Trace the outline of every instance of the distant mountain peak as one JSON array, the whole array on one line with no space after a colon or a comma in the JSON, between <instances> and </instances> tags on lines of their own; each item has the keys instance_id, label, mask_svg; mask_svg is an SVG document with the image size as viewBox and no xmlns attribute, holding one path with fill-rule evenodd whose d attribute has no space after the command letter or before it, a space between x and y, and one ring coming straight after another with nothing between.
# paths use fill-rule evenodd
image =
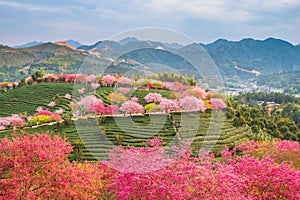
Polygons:
<instances>
[{"instance_id":1,"label":"distant mountain peak","mask_svg":"<svg viewBox=\"0 0 300 200\"><path fill-rule=\"evenodd\" d=\"M79 42L71 39L66 41L65 42L69 45L75 47L73 48L77 48L83 45Z\"/></svg>"},{"instance_id":2,"label":"distant mountain peak","mask_svg":"<svg viewBox=\"0 0 300 200\"><path fill-rule=\"evenodd\" d=\"M21 45L16 45L12 47L14 48L25 48L34 46L45 43L41 41L31 41L33 42L29 42Z\"/></svg>"},{"instance_id":3,"label":"distant mountain peak","mask_svg":"<svg viewBox=\"0 0 300 200\"><path fill-rule=\"evenodd\" d=\"M127 37L123 39L118 41L119 44L124 45L130 42L139 42L139 40L134 37Z\"/></svg>"}]
</instances>

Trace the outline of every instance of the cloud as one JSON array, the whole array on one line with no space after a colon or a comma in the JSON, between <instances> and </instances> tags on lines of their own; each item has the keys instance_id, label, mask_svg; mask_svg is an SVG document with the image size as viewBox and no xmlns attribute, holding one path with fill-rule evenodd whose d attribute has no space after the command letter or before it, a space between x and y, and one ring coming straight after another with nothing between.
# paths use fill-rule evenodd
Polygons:
<instances>
[{"instance_id":1,"label":"cloud","mask_svg":"<svg viewBox=\"0 0 300 200\"><path fill-rule=\"evenodd\" d=\"M59 7L47 6L43 6L32 4L28 4L16 2L10 1L0 1L0 6L5 6L14 8L19 9L21 9L33 12L66 12L67 10L67 9Z\"/></svg>"},{"instance_id":2,"label":"cloud","mask_svg":"<svg viewBox=\"0 0 300 200\"><path fill-rule=\"evenodd\" d=\"M39 34L46 40L49 38L69 37L67 36L80 38L82 42L102 39L126 30L139 27L161 27L178 30L187 34L202 42L205 42L222 37L226 37L231 39L244 37L244 36L261 38L273 35L293 40L299 42L299 29L298 27L299 21L300 0L213 0L209 1L205 0L120 0L109 1L89 0L84 1L80 0L71 0L67 1L55 0L48 1L34 0L23 1L21 0L0 0L0 26L5 27L5 30L0 30L0 38L10 38L6 35L9 31L20 33L20 38L25 37L21 34L26 30L26 34L31 34L35 36ZM47 28L47 32L42 30ZM16 39L11 36L13 41Z\"/></svg>"}]
</instances>

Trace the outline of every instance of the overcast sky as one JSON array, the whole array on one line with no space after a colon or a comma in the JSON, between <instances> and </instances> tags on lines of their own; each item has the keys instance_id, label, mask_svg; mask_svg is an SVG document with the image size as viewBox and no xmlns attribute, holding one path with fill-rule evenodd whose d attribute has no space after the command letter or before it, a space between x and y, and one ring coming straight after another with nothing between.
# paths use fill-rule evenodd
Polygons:
<instances>
[{"instance_id":1,"label":"overcast sky","mask_svg":"<svg viewBox=\"0 0 300 200\"><path fill-rule=\"evenodd\" d=\"M300 0L187 0L77 0L0 0L0 44L13 45L26 43L32 41L60 41L69 39L73 39L85 44L92 44L100 40L106 39L121 32L140 27L158 27L176 30L183 33L199 42L205 43L209 43L221 38L236 41L249 37L256 39L264 39L269 37L273 37L283 39L295 44L300 44Z\"/></svg>"}]
</instances>

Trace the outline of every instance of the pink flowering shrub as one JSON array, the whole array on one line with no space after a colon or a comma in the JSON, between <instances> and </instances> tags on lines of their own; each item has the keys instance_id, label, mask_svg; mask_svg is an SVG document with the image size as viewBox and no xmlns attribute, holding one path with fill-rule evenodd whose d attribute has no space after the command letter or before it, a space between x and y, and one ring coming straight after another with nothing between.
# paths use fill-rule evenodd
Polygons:
<instances>
[{"instance_id":1,"label":"pink flowering shrub","mask_svg":"<svg viewBox=\"0 0 300 200\"><path fill-rule=\"evenodd\" d=\"M30 120L30 122L35 123L44 123L54 121L62 121L62 119L60 115L62 113L59 113L64 111L62 110L58 110L54 112L54 113L48 110L43 110L42 107L37 109L38 111L39 109L38 113L34 114L34 115Z\"/></svg>"},{"instance_id":2,"label":"pink flowering shrub","mask_svg":"<svg viewBox=\"0 0 300 200\"><path fill-rule=\"evenodd\" d=\"M226 105L222 99L214 98L213 98L209 100L209 104L211 104L213 110L223 109L226 108Z\"/></svg>"},{"instance_id":3,"label":"pink flowering shrub","mask_svg":"<svg viewBox=\"0 0 300 200\"><path fill-rule=\"evenodd\" d=\"M209 154L199 154L203 156L196 158L191 158L188 156L183 156L170 162L168 160L159 146L155 145L153 147L139 148L131 148L125 149L121 147L112 150L109 155L111 160L106 164L119 170L110 183L109 189L114 191L117 199L219 199L274 199L278 198L285 199L298 199L300 196L300 171L293 169L289 169L287 165L282 164L278 165L271 160L267 158L260 160L248 157L233 157L231 152L227 149L222 153L224 161L217 161ZM154 168L158 170L150 170ZM160 169L155 168L160 166Z\"/></svg>"},{"instance_id":4,"label":"pink flowering shrub","mask_svg":"<svg viewBox=\"0 0 300 200\"><path fill-rule=\"evenodd\" d=\"M197 86L195 86L195 88L194 86L192 90L194 94L194 95L199 98L204 99L207 97L208 93L204 90L201 88Z\"/></svg>"},{"instance_id":5,"label":"pink flowering shrub","mask_svg":"<svg viewBox=\"0 0 300 200\"><path fill-rule=\"evenodd\" d=\"M94 110L95 108L95 113L99 115L110 115L117 114L119 109L117 105L110 105L106 107L102 104L96 104Z\"/></svg>"},{"instance_id":6,"label":"pink flowering shrub","mask_svg":"<svg viewBox=\"0 0 300 200\"><path fill-rule=\"evenodd\" d=\"M300 199L300 171L285 163L279 164L266 156L260 159L247 156L241 157L233 156L234 151L226 149L222 152L222 160L213 158L212 154L199 153L199 157L190 157L189 143L182 142L182 146L175 147L171 146L168 149L178 153L179 157L173 157L170 152L166 152L160 139L152 139L147 141L149 146L143 147L116 147L109 152L109 161L102 161L97 164L69 162L65 156L71 152L72 146L58 136L51 136L47 134L21 135L12 139L4 138L0 140L0 199L107 199L173 199L177 200L194 199ZM276 148L286 151L292 151L299 148L299 144L284 141L273 143ZM256 148L260 145L250 142L239 146L244 153L250 148Z\"/></svg>"},{"instance_id":7,"label":"pink flowering shrub","mask_svg":"<svg viewBox=\"0 0 300 200\"><path fill-rule=\"evenodd\" d=\"M3 130L10 126L13 127L21 127L26 124L25 120L20 117L19 115L15 114L12 115L7 117L0 117L0 130Z\"/></svg>"},{"instance_id":8,"label":"pink flowering shrub","mask_svg":"<svg viewBox=\"0 0 300 200\"><path fill-rule=\"evenodd\" d=\"M179 105L182 110L193 111L199 111L204 112L206 109L203 101L202 100L197 98L193 96L185 96L185 97L179 100Z\"/></svg>"},{"instance_id":9,"label":"pink flowering shrub","mask_svg":"<svg viewBox=\"0 0 300 200\"><path fill-rule=\"evenodd\" d=\"M121 105L120 110L126 114L132 114L143 113L144 111L144 109L142 105L134 101L130 100L125 102Z\"/></svg>"},{"instance_id":10,"label":"pink flowering shrub","mask_svg":"<svg viewBox=\"0 0 300 200\"><path fill-rule=\"evenodd\" d=\"M163 97L162 96L161 94L157 93L148 93L144 98L148 104L149 103L152 102L157 103L161 102Z\"/></svg>"},{"instance_id":11,"label":"pink flowering shrub","mask_svg":"<svg viewBox=\"0 0 300 200\"><path fill-rule=\"evenodd\" d=\"M176 92L181 92L183 91L185 87L182 83L178 82L164 82L163 85L164 88L168 90L170 90Z\"/></svg>"},{"instance_id":12,"label":"pink flowering shrub","mask_svg":"<svg viewBox=\"0 0 300 200\"><path fill-rule=\"evenodd\" d=\"M180 108L178 102L179 101L163 98L162 97L161 103L160 101L159 107L162 111L167 112L176 111L180 110Z\"/></svg>"}]
</instances>

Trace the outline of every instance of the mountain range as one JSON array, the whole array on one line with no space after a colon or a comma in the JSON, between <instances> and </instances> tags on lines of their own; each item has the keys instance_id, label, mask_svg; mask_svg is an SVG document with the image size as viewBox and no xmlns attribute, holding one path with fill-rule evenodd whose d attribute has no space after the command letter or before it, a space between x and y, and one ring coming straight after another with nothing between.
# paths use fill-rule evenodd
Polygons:
<instances>
[{"instance_id":1,"label":"mountain range","mask_svg":"<svg viewBox=\"0 0 300 200\"><path fill-rule=\"evenodd\" d=\"M192 67L186 60L178 58L178 54L183 52L187 55L192 54L196 45L201 46L211 57L225 81L249 81L269 74L297 72L300 71L300 45L293 45L286 41L274 38L270 38L263 40L255 40L251 38L246 38L240 41L230 41L223 39L219 39L209 44L200 43L196 44L184 45L173 43L172 44L154 41L143 41L130 37L119 41L99 41L92 45L82 45L78 42L71 40L55 43L50 43L34 42L15 47L0 45L0 81L15 80L32 73L36 70L42 70L49 73L76 73L83 61L87 64L93 65L104 68L109 66L111 72L122 73L122 70L137 69L137 67L150 67L150 69L155 66L150 63L158 64L182 70L188 70Z\"/></svg>"}]
</instances>

